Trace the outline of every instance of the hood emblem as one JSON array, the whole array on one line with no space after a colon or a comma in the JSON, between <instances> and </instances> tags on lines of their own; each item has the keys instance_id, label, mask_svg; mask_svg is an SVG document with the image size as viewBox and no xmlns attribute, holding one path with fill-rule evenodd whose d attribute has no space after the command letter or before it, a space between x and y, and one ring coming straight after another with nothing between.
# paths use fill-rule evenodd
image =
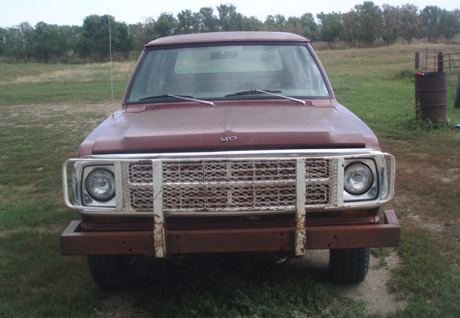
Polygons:
<instances>
[{"instance_id":1,"label":"hood emblem","mask_svg":"<svg viewBox=\"0 0 460 318\"><path fill-rule=\"evenodd\" d=\"M230 137L220 138L220 142L223 143L223 142L236 141L237 139L237 137L235 136L228 136Z\"/></svg>"}]
</instances>

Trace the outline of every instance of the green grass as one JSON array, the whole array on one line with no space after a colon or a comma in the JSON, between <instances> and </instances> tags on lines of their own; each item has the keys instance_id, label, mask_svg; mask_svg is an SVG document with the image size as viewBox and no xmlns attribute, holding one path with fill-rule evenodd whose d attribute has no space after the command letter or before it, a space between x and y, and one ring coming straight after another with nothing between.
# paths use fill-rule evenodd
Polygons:
<instances>
[{"instance_id":1,"label":"green grass","mask_svg":"<svg viewBox=\"0 0 460 318\"><path fill-rule=\"evenodd\" d=\"M103 294L93 285L89 277L81 274L87 268L83 259L60 257L58 232L44 233L32 229L12 233L5 238L0 239L2 249L0 263L0 275L2 279L2 285L0 289L0 317L87 317L94 316L96 308L102 306Z\"/></svg>"},{"instance_id":2,"label":"green grass","mask_svg":"<svg viewBox=\"0 0 460 318\"><path fill-rule=\"evenodd\" d=\"M457 317L460 312L460 303L458 300L460 296L460 271L458 267L452 266L451 259L442 254L437 243L433 239L429 233L417 230L408 230L403 233L403 237L400 252L404 262L404 266L395 271L391 283L391 287L394 291L398 291L402 290L411 295L411 300L405 311L397 314L396 317Z\"/></svg>"},{"instance_id":3,"label":"green grass","mask_svg":"<svg viewBox=\"0 0 460 318\"><path fill-rule=\"evenodd\" d=\"M101 113L77 111L70 108L64 109L58 106L38 108L31 106L0 107L0 130L1 147L0 174L0 317L98 317L98 309L103 307L104 294L92 284L90 276L85 273L87 269L85 259L64 257L60 255L59 235L71 219L77 218L78 214L65 208L62 203L62 193L60 181L60 171L62 163L66 158L74 156L82 139L105 115Z\"/></svg>"},{"instance_id":4,"label":"green grass","mask_svg":"<svg viewBox=\"0 0 460 318\"><path fill-rule=\"evenodd\" d=\"M64 65L18 64L10 64L0 63L0 105L15 105L22 104L53 103L69 101L103 101L111 99L110 64ZM114 99L119 100L122 98L129 78L135 63L114 63L113 68L113 77Z\"/></svg>"},{"instance_id":5,"label":"green grass","mask_svg":"<svg viewBox=\"0 0 460 318\"><path fill-rule=\"evenodd\" d=\"M277 267L267 260L271 255L260 255L250 259L233 257L211 256L194 259L186 267L179 267L168 262L155 262L149 258L144 279L138 287L128 291L106 292L99 290L91 279L84 257L61 257L58 237L70 220L78 218L78 214L63 205L61 183L61 166L63 161L75 155L81 141L108 113L95 103L110 101L109 68L108 64L76 65L0 64L0 317L106 317L127 312L125 316L186 317L368 317L364 304L338 295L337 287L326 280L326 274L316 269L292 264ZM403 228L401 247L397 251L401 259L401 266L393 272L389 287L408 304L406 308L387 317L460 317L460 270L460 217L458 208L460 185L456 175L460 174L460 134L453 132L453 125L460 122L460 110L453 109L456 81L449 81L447 114L452 121L445 126L415 122L414 87L411 70L414 47L403 46L388 48L323 52L319 54L334 87L338 100L362 118L379 136L383 149L397 155L397 197L388 207L396 210ZM134 63L117 63L114 67L115 98L120 100ZM379 267L386 267L385 259L391 249L374 249L373 254L381 259ZM443 230L433 230L426 226L430 222Z\"/></svg>"}]
</instances>

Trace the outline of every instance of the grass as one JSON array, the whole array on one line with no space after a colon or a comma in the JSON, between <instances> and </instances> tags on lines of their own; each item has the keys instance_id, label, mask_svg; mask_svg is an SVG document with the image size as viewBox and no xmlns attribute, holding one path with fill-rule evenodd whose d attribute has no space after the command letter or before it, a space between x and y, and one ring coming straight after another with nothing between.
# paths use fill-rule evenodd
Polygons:
<instances>
[{"instance_id":1,"label":"grass","mask_svg":"<svg viewBox=\"0 0 460 318\"><path fill-rule=\"evenodd\" d=\"M12 64L0 63L0 105L30 104L55 102L63 102L71 100L76 101L94 102L110 100L111 96L110 71L110 64L66 65L17 64ZM124 90L135 63L113 63L113 72L114 99L119 100L123 97Z\"/></svg>"},{"instance_id":2,"label":"grass","mask_svg":"<svg viewBox=\"0 0 460 318\"><path fill-rule=\"evenodd\" d=\"M411 300L405 311L397 314L396 317L454 317L460 313L460 305L458 301L460 281L460 272L458 266L452 266L451 258L443 254L436 241L432 239L430 233L423 231L411 229L404 232L403 243L400 248L400 252L405 262L404 266L395 271L391 284L394 291L403 290L411 295Z\"/></svg>"},{"instance_id":3,"label":"grass","mask_svg":"<svg viewBox=\"0 0 460 318\"><path fill-rule=\"evenodd\" d=\"M171 317L306 317L311 316L328 317L330 313L336 310L330 303L331 298L334 294L333 287L329 285L307 276L302 268L295 268L279 267L263 258L259 259L255 258L227 257L213 255L201 258L183 268L175 267L165 263L151 268L154 284L158 286L169 285L166 290L153 288L149 285L142 286L134 292L133 296L135 305L147 312L157 312L158 316ZM351 315L363 313L362 307L352 307L345 311ZM345 305L346 300L332 298L336 303ZM345 317L346 313L340 313L340 317Z\"/></svg>"},{"instance_id":4,"label":"grass","mask_svg":"<svg viewBox=\"0 0 460 318\"><path fill-rule=\"evenodd\" d=\"M101 306L102 293L91 284L90 278L81 274L86 265L83 259L62 258L59 249L59 234L71 218L77 217L76 213L66 210L61 203L60 167L64 158L75 155L76 150L84 135L95 126L94 117L99 121L102 115L89 112L81 112L75 115L75 110L58 107L50 107L39 109L30 106L0 107L1 124L0 129L1 148L0 175L0 278L0 317L88 317L94 314L96 308Z\"/></svg>"},{"instance_id":5,"label":"grass","mask_svg":"<svg viewBox=\"0 0 460 318\"><path fill-rule=\"evenodd\" d=\"M247 256L251 259L215 255L194 259L185 267L149 259L144 281L133 290L107 293L97 288L90 278L84 257L61 257L59 249L59 236L70 220L78 218L78 214L66 208L62 201L60 168L63 161L74 156L82 139L109 114L110 106L100 106L111 98L107 64L73 65L0 64L0 317L140 317L144 316L167 317L368 317L363 303L340 296L335 285L329 282L321 271L292 264L279 267L266 260L270 255ZM339 101L361 117L378 134L383 150L395 154L397 161L396 199L386 207L395 209L403 227L401 246L397 251L402 265L393 271L389 288L408 304L406 308L386 315L390 317L458 317L460 313L460 211L458 205L460 194L460 134L453 132L453 125L460 122L460 110L452 107L457 81L449 81L447 113L451 121L444 125L432 125L414 121L414 86L411 67L415 46L397 46L386 48L319 52ZM134 63L118 63L114 66L115 82L115 98L120 99ZM391 249L374 249L373 254L380 258L380 267L386 267L385 258Z\"/></svg>"}]
</instances>

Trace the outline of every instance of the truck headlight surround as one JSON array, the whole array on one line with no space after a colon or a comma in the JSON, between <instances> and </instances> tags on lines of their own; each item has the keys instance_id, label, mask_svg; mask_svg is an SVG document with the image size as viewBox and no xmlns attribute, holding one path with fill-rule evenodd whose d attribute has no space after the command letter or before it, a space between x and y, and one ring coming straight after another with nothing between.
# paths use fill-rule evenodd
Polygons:
<instances>
[{"instance_id":1,"label":"truck headlight surround","mask_svg":"<svg viewBox=\"0 0 460 318\"><path fill-rule=\"evenodd\" d=\"M372 186L374 182L374 177L371 169L365 164L361 162L356 162L349 165L345 168L344 179L344 189L349 193L353 195L360 195L366 193Z\"/></svg>"},{"instance_id":2,"label":"truck headlight surround","mask_svg":"<svg viewBox=\"0 0 460 318\"><path fill-rule=\"evenodd\" d=\"M104 202L111 200L115 195L115 179L114 175L111 171L102 168L98 168L89 173L85 181L85 186L88 193L93 199L97 201Z\"/></svg>"}]
</instances>

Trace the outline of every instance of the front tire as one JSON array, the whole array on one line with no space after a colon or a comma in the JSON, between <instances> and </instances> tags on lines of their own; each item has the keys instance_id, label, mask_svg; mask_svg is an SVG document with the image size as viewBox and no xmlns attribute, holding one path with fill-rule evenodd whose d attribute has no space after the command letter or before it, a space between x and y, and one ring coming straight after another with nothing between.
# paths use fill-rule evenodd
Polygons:
<instances>
[{"instance_id":1,"label":"front tire","mask_svg":"<svg viewBox=\"0 0 460 318\"><path fill-rule=\"evenodd\" d=\"M370 255L370 248L357 248L355 249L331 249L330 251L329 270L333 280L339 283L352 284L364 281L368 272Z\"/></svg>"},{"instance_id":2,"label":"front tire","mask_svg":"<svg viewBox=\"0 0 460 318\"><path fill-rule=\"evenodd\" d=\"M143 255L89 255L87 258L90 271L94 281L102 288L110 290L113 289L124 289L133 286L139 277L141 272L143 261Z\"/></svg>"}]
</instances>

